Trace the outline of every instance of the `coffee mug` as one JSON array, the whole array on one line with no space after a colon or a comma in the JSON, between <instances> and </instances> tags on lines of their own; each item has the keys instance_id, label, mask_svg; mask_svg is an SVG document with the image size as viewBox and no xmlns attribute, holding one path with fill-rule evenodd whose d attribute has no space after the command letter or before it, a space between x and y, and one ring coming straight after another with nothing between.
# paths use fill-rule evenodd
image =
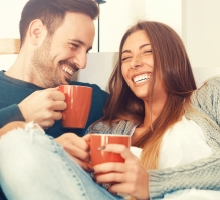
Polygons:
<instances>
[{"instance_id":1,"label":"coffee mug","mask_svg":"<svg viewBox=\"0 0 220 200\"><path fill-rule=\"evenodd\" d=\"M124 160L121 156L120 154L115 153L111 152L107 152L100 150L102 147L107 145L108 144L121 144L127 147L128 148L130 148L131 144L131 136L127 135L121 135L101 134L91 134L90 139L89 145L90 147L90 157L91 165L94 166L98 164L100 164L108 162L124 162Z\"/></svg>"},{"instance_id":2,"label":"coffee mug","mask_svg":"<svg viewBox=\"0 0 220 200\"><path fill-rule=\"evenodd\" d=\"M92 88L90 87L75 85L59 85L58 90L65 94L65 101L67 105L67 107L62 113L62 126L66 128L84 128L88 119L89 114L91 105L92 97Z\"/></svg>"}]
</instances>

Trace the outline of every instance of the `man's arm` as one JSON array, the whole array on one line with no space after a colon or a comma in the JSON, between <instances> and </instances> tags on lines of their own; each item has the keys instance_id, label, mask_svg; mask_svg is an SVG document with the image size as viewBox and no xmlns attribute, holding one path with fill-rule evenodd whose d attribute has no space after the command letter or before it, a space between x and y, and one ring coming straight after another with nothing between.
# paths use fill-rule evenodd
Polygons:
<instances>
[{"instance_id":1,"label":"man's arm","mask_svg":"<svg viewBox=\"0 0 220 200\"><path fill-rule=\"evenodd\" d=\"M161 198L163 198L165 194L173 192L179 190L189 189L193 188L207 190L220 190L220 152L217 152L208 158L202 159L191 164L175 168L171 168L163 170L149 170L149 184L150 198L151 200Z\"/></svg>"},{"instance_id":2,"label":"man's arm","mask_svg":"<svg viewBox=\"0 0 220 200\"><path fill-rule=\"evenodd\" d=\"M18 106L19 105L14 104L13 105L6 107L0 110L0 128L9 123L9 122L16 121L25 121L23 116Z\"/></svg>"}]
</instances>

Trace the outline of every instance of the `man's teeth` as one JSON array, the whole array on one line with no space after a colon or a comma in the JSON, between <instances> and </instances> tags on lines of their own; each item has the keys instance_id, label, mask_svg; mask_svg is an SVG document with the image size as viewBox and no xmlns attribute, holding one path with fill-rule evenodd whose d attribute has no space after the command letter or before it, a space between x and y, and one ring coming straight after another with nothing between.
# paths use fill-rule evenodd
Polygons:
<instances>
[{"instance_id":1,"label":"man's teeth","mask_svg":"<svg viewBox=\"0 0 220 200\"><path fill-rule=\"evenodd\" d=\"M72 70L67 67L63 66L62 69L64 71L67 73L72 76L74 74L73 70Z\"/></svg>"},{"instance_id":2,"label":"man's teeth","mask_svg":"<svg viewBox=\"0 0 220 200\"><path fill-rule=\"evenodd\" d=\"M150 75L144 74L134 77L134 82L137 83L142 83L146 81L151 78Z\"/></svg>"}]
</instances>

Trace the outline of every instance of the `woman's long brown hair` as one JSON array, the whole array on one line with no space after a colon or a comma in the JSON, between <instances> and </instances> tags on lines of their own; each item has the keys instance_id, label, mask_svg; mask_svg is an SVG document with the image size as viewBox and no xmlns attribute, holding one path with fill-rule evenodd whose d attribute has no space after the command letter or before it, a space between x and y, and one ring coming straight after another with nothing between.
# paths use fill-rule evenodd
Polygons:
<instances>
[{"instance_id":1,"label":"woman's long brown hair","mask_svg":"<svg viewBox=\"0 0 220 200\"><path fill-rule=\"evenodd\" d=\"M196 88L196 85L189 59L182 41L178 35L173 29L166 25L158 22L146 21L141 21L125 32L120 44L118 61L110 78L109 85L110 98L104 110L104 115L101 120L110 124L114 121L123 119L124 120L131 120L139 124L143 123L145 115L151 115L151 113L145 113L144 104L142 100L135 96L135 95L127 85L122 76L121 69L121 58L122 48L127 38L133 33L140 30L144 30L150 41L152 48L154 63L154 69L151 87L151 98L152 96L157 74L161 77L168 94L166 102L159 116L146 131L144 131L138 139L132 143L134 145L143 148L141 160L146 169L154 169L158 167L158 162L160 146L163 136L167 129L169 128L182 118L183 115L186 108L190 108L190 97L192 93Z\"/></svg>"}]
</instances>

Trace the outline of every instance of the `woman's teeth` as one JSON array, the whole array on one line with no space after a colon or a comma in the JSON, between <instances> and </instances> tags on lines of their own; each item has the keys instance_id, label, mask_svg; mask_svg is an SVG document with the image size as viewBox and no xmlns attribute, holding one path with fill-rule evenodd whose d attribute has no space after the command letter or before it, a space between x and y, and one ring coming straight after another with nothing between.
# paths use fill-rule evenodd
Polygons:
<instances>
[{"instance_id":1,"label":"woman's teeth","mask_svg":"<svg viewBox=\"0 0 220 200\"><path fill-rule=\"evenodd\" d=\"M64 71L67 73L72 76L74 74L73 70L72 70L67 67L63 66L62 69Z\"/></svg>"},{"instance_id":2,"label":"woman's teeth","mask_svg":"<svg viewBox=\"0 0 220 200\"><path fill-rule=\"evenodd\" d=\"M146 81L151 78L150 75L146 74L142 74L142 75L137 76L133 78L133 79L136 84L145 82Z\"/></svg>"}]
</instances>

